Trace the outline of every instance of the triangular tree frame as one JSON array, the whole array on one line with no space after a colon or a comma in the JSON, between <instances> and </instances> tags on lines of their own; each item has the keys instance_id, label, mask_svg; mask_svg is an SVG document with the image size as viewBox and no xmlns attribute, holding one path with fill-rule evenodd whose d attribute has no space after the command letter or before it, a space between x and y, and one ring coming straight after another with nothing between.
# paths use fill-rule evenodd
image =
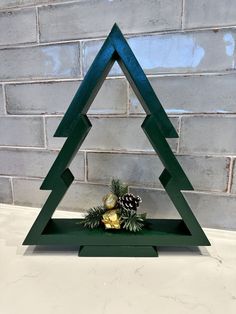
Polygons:
<instances>
[{"instance_id":1,"label":"triangular tree frame","mask_svg":"<svg viewBox=\"0 0 236 314\"><path fill-rule=\"evenodd\" d=\"M67 138L63 146L41 186L41 190L52 190L32 227L24 241L23 245L80 245L80 255L85 256L154 256L158 254L152 247L161 246L211 245L208 240L185 199L181 190L193 190L192 186L166 140L166 138L177 138L178 134L174 128L131 49L117 25L115 24L96 57L74 97L69 107L57 129L54 136ZM86 115L89 108L115 61L118 62L144 109L147 115L141 126L163 164L165 168L159 179L180 215L183 219L149 219L150 227L136 234L128 233L124 231L116 233L106 232L102 230L88 230L78 223L82 219L57 219L51 218L55 210L73 181L74 177L68 167L87 135L92 125Z\"/></svg>"}]
</instances>

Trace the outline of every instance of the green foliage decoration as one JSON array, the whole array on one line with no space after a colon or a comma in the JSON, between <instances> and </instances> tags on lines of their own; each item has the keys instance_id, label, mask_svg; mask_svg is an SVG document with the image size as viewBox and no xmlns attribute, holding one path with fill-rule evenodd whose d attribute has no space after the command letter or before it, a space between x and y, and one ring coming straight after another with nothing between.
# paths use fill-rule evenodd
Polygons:
<instances>
[{"instance_id":1,"label":"green foliage decoration","mask_svg":"<svg viewBox=\"0 0 236 314\"><path fill-rule=\"evenodd\" d=\"M136 210L124 208L120 205L119 200L115 209L120 220L121 228L122 229L132 232L139 232L144 228L145 224L146 217L146 213L138 214ZM104 215L107 210L103 205L98 205L100 206L93 207L87 210L87 214L81 223L82 223L84 227L91 229L98 228L103 226L102 220ZM128 186L122 183L121 180L112 178L109 189L111 193L112 193L118 197L118 200L123 196L128 193Z\"/></svg>"}]
</instances>

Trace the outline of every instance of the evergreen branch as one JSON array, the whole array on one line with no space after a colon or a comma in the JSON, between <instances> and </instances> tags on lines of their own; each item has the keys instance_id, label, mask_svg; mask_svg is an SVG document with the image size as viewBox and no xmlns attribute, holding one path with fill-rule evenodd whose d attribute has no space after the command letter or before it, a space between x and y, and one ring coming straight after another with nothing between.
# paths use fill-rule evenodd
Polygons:
<instances>
[{"instance_id":1,"label":"evergreen branch","mask_svg":"<svg viewBox=\"0 0 236 314\"><path fill-rule=\"evenodd\" d=\"M132 232L136 232L141 231L144 226L145 220L145 214L140 214L139 216L136 211L123 208L119 210L121 221L121 222L123 225L123 229L125 229Z\"/></svg>"},{"instance_id":2,"label":"evergreen branch","mask_svg":"<svg viewBox=\"0 0 236 314\"><path fill-rule=\"evenodd\" d=\"M119 179L112 179L110 186L110 191L118 197L118 198L123 196L124 194L128 193L128 186L123 184L122 183Z\"/></svg>"},{"instance_id":3,"label":"evergreen branch","mask_svg":"<svg viewBox=\"0 0 236 314\"><path fill-rule=\"evenodd\" d=\"M85 228L86 227L92 229L96 228L100 226L103 214L107 211L106 210L103 206L96 206L98 207L93 207L87 210L87 214L85 217L81 222Z\"/></svg>"}]
</instances>

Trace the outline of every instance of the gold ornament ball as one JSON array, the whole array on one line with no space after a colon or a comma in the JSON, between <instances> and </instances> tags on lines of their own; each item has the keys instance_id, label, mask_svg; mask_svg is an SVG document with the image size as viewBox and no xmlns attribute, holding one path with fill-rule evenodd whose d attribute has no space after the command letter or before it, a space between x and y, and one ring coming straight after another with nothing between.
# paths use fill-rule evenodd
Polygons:
<instances>
[{"instance_id":1,"label":"gold ornament ball","mask_svg":"<svg viewBox=\"0 0 236 314\"><path fill-rule=\"evenodd\" d=\"M104 224L106 229L119 229L121 228L120 224L120 220L118 215L117 214L116 210L112 209L113 210L109 210L103 214L103 218L102 221Z\"/></svg>"},{"instance_id":2,"label":"gold ornament ball","mask_svg":"<svg viewBox=\"0 0 236 314\"><path fill-rule=\"evenodd\" d=\"M105 195L103 199L103 202L106 209L111 210L109 209L113 209L115 208L117 204L118 198L115 194L111 193L110 193L106 195Z\"/></svg>"}]
</instances>

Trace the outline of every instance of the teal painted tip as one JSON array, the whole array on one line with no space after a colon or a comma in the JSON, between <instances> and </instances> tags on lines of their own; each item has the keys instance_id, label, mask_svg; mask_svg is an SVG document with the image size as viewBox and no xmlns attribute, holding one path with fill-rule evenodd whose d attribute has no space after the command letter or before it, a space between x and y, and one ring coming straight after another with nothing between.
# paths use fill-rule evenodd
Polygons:
<instances>
[{"instance_id":1,"label":"teal painted tip","mask_svg":"<svg viewBox=\"0 0 236 314\"><path fill-rule=\"evenodd\" d=\"M119 27L117 23L114 23L112 29L112 30L115 29L119 29Z\"/></svg>"},{"instance_id":2,"label":"teal painted tip","mask_svg":"<svg viewBox=\"0 0 236 314\"><path fill-rule=\"evenodd\" d=\"M114 24L111 30L109 35L115 33L117 33L122 34L122 33L117 23L114 23Z\"/></svg>"}]
</instances>

